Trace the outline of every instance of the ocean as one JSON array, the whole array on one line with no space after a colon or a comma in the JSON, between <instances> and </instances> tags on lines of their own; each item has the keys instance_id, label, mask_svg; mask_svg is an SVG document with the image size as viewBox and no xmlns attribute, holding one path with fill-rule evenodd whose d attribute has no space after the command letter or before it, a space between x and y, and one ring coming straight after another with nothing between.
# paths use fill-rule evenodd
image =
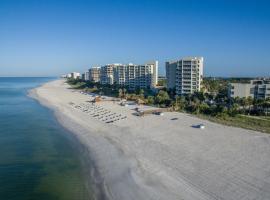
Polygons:
<instances>
[{"instance_id":1,"label":"ocean","mask_svg":"<svg viewBox=\"0 0 270 200\"><path fill-rule=\"evenodd\" d=\"M84 175L87 171L84 160L80 145L72 135L59 124L54 116L52 111L42 106L35 100L27 96L29 89L36 87L48 81L52 80L52 78L0 78L0 200L84 200L93 198L90 186L86 179L89 177Z\"/></svg>"}]
</instances>

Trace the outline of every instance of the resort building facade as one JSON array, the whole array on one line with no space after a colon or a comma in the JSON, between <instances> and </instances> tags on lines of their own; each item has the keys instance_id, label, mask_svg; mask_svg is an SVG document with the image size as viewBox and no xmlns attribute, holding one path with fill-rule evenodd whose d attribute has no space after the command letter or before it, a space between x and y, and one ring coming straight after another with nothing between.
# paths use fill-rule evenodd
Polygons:
<instances>
[{"instance_id":1,"label":"resort building facade","mask_svg":"<svg viewBox=\"0 0 270 200\"><path fill-rule=\"evenodd\" d=\"M254 79L256 80L251 80L250 83L230 83L228 89L228 96L231 98L237 98L235 97L243 98L245 97L246 98L250 97L256 99L265 99L270 98L270 79Z\"/></svg>"},{"instance_id":2,"label":"resort building facade","mask_svg":"<svg viewBox=\"0 0 270 200\"><path fill-rule=\"evenodd\" d=\"M128 87L129 89L134 90L137 88L155 88L158 82L158 63L159 62L155 61L154 62L150 62L143 65L136 65L132 64L122 65L120 64L114 68L114 83L124 86Z\"/></svg>"},{"instance_id":3,"label":"resort building facade","mask_svg":"<svg viewBox=\"0 0 270 200\"><path fill-rule=\"evenodd\" d=\"M114 82L114 68L122 64L108 64L106 65L101 67L100 72L100 83L103 84L108 84L112 85Z\"/></svg>"},{"instance_id":4,"label":"resort building facade","mask_svg":"<svg viewBox=\"0 0 270 200\"><path fill-rule=\"evenodd\" d=\"M142 65L128 64L125 65L121 64L108 64L104 66L98 67L92 67L86 72L82 74L82 80L94 82L98 82L102 84L110 84L108 85L116 84L127 87L131 90L134 90L138 88L155 88L158 83L158 61L153 61ZM72 77L77 77L79 73L74 72L69 75Z\"/></svg>"},{"instance_id":5,"label":"resort building facade","mask_svg":"<svg viewBox=\"0 0 270 200\"><path fill-rule=\"evenodd\" d=\"M192 94L197 91L201 91L201 85L203 77L203 57L187 57L185 58L171 62L166 62L166 70L167 88L170 89L175 89L176 95L181 95Z\"/></svg>"},{"instance_id":6,"label":"resort building facade","mask_svg":"<svg viewBox=\"0 0 270 200\"><path fill-rule=\"evenodd\" d=\"M89 81L94 82L100 82L100 75L101 71L100 67L94 67L90 68L88 72L89 72Z\"/></svg>"},{"instance_id":7,"label":"resort building facade","mask_svg":"<svg viewBox=\"0 0 270 200\"><path fill-rule=\"evenodd\" d=\"M86 71L86 72L82 74L82 80L87 81L89 81L89 71Z\"/></svg>"},{"instance_id":8,"label":"resort building facade","mask_svg":"<svg viewBox=\"0 0 270 200\"><path fill-rule=\"evenodd\" d=\"M70 72L70 78L76 79L80 79L81 77L80 73L76 72L72 72L71 74Z\"/></svg>"}]
</instances>

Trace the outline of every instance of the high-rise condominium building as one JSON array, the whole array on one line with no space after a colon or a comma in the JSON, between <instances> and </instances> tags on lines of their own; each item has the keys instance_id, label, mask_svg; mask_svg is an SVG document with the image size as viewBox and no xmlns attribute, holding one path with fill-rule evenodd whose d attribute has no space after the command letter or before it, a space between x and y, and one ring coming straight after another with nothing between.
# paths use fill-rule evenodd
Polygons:
<instances>
[{"instance_id":1,"label":"high-rise condominium building","mask_svg":"<svg viewBox=\"0 0 270 200\"><path fill-rule=\"evenodd\" d=\"M150 62L143 65L137 65L131 64L123 65L120 64L114 67L114 82L117 84L125 86L132 90L134 90L137 88L153 88L157 85L158 73L158 63L159 62L155 61L154 62Z\"/></svg>"},{"instance_id":2,"label":"high-rise condominium building","mask_svg":"<svg viewBox=\"0 0 270 200\"><path fill-rule=\"evenodd\" d=\"M89 81L96 82L100 82L100 67L93 67L89 69Z\"/></svg>"},{"instance_id":3,"label":"high-rise condominium building","mask_svg":"<svg viewBox=\"0 0 270 200\"><path fill-rule=\"evenodd\" d=\"M101 67L100 72L100 80L101 84L108 84L112 85L114 82L114 69L117 65L118 66L122 64L108 64L106 65Z\"/></svg>"},{"instance_id":4,"label":"high-rise condominium building","mask_svg":"<svg viewBox=\"0 0 270 200\"><path fill-rule=\"evenodd\" d=\"M241 98L246 97L244 98L251 97L255 99L265 99L270 98L270 79L258 79L256 80L251 80L250 83L230 83L228 89L228 96L232 98L238 97Z\"/></svg>"},{"instance_id":5,"label":"high-rise condominium building","mask_svg":"<svg viewBox=\"0 0 270 200\"><path fill-rule=\"evenodd\" d=\"M201 87L201 84L203 76L203 57L187 57L180 60L175 61L171 62L166 62L166 68L167 88L170 89L175 89L176 95L180 95L191 94L197 91L200 91Z\"/></svg>"},{"instance_id":6,"label":"high-rise condominium building","mask_svg":"<svg viewBox=\"0 0 270 200\"><path fill-rule=\"evenodd\" d=\"M81 78L83 80L85 80L85 73L82 73Z\"/></svg>"},{"instance_id":7,"label":"high-rise condominium building","mask_svg":"<svg viewBox=\"0 0 270 200\"><path fill-rule=\"evenodd\" d=\"M89 81L89 71L86 71L86 72L82 74L82 79L85 81Z\"/></svg>"},{"instance_id":8,"label":"high-rise condominium building","mask_svg":"<svg viewBox=\"0 0 270 200\"><path fill-rule=\"evenodd\" d=\"M152 87L153 87L157 86L158 82L158 61L152 61L154 62L150 62L145 65L150 65L153 70Z\"/></svg>"},{"instance_id":9,"label":"high-rise condominium building","mask_svg":"<svg viewBox=\"0 0 270 200\"><path fill-rule=\"evenodd\" d=\"M79 74L81 73L76 72L72 72L71 74L71 78L75 79L79 79L81 75Z\"/></svg>"}]
</instances>

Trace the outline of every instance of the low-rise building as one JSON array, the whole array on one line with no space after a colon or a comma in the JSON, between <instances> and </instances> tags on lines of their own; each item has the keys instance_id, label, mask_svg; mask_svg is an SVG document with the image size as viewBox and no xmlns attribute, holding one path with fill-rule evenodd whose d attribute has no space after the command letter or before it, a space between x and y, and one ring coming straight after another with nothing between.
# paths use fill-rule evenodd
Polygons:
<instances>
[{"instance_id":1,"label":"low-rise building","mask_svg":"<svg viewBox=\"0 0 270 200\"><path fill-rule=\"evenodd\" d=\"M228 89L228 95L230 98L234 98L238 97L241 98L245 97L246 98L251 97L255 99L265 99L270 98L270 79L254 79L256 80L252 80L248 83L230 83Z\"/></svg>"}]
</instances>

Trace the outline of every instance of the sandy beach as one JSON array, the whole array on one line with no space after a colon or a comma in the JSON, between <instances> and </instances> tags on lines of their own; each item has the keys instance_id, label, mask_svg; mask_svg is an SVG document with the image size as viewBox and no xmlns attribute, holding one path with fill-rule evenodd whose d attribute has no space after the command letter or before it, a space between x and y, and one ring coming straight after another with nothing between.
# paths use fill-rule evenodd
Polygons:
<instances>
[{"instance_id":1,"label":"sandy beach","mask_svg":"<svg viewBox=\"0 0 270 200\"><path fill-rule=\"evenodd\" d=\"M111 101L103 101L92 105L90 96L73 90L62 80L55 80L31 91L31 96L37 99L42 104L53 110L60 123L74 134L89 151L89 156L95 165L95 173L96 181L102 192L101 199L127 200L207 200L217 199L232 200L270 200L270 135L249 130L225 126L202 120L186 114L173 112L167 113L163 116L155 115L149 115L142 117L135 116L132 105L125 107ZM205 130L194 127L202 122L205 126Z\"/></svg>"}]
</instances>

